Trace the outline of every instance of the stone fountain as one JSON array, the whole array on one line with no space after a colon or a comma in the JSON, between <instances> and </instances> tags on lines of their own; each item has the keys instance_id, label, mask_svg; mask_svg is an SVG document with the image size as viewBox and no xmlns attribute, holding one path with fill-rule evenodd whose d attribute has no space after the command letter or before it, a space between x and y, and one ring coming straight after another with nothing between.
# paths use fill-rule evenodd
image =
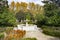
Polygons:
<instances>
[{"instance_id":1,"label":"stone fountain","mask_svg":"<svg viewBox=\"0 0 60 40\"><path fill-rule=\"evenodd\" d=\"M22 30L29 31L33 31L37 30L37 25L29 24L28 23L29 20L28 19L24 20L26 21L26 24L20 24L16 26L18 27L14 27L14 30Z\"/></svg>"}]
</instances>

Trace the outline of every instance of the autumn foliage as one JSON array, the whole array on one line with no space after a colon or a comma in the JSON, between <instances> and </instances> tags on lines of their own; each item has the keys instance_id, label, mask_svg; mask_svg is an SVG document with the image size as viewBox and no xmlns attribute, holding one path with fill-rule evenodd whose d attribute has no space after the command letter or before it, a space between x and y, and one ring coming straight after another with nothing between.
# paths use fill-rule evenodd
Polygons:
<instances>
[{"instance_id":1,"label":"autumn foliage","mask_svg":"<svg viewBox=\"0 0 60 40\"><path fill-rule=\"evenodd\" d=\"M42 13L43 9L43 7L38 4L32 3L34 2L30 3L23 2L19 3L21 2L16 2L17 3L13 2L15 1L11 2L10 7L9 7L11 11L11 7L13 11L18 12L21 10L25 12L29 12L28 11L35 14L36 13ZM15 9L14 10L14 8L15 8Z\"/></svg>"},{"instance_id":2,"label":"autumn foliage","mask_svg":"<svg viewBox=\"0 0 60 40\"><path fill-rule=\"evenodd\" d=\"M26 33L26 31L20 30L14 30L10 32L5 39L6 40L10 40L14 39L18 40L23 37Z\"/></svg>"}]
</instances>

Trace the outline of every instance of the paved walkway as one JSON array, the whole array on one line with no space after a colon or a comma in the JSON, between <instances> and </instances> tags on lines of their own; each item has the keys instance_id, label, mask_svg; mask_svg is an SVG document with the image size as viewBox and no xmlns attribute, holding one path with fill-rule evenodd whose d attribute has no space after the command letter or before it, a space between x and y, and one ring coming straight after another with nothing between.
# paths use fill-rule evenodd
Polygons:
<instances>
[{"instance_id":1,"label":"paved walkway","mask_svg":"<svg viewBox=\"0 0 60 40\"><path fill-rule=\"evenodd\" d=\"M40 31L38 30L34 31L31 31L26 33L25 38L37 38L37 40L60 40L59 38L54 37L43 34L41 30Z\"/></svg>"}]
</instances>

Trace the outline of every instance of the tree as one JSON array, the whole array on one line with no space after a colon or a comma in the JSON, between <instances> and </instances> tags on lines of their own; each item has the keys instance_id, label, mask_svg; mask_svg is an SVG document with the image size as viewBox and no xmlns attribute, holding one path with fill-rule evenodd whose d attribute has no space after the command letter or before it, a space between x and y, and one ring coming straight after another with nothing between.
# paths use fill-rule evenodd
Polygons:
<instances>
[{"instance_id":1,"label":"tree","mask_svg":"<svg viewBox=\"0 0 60 40\"><path fill-rule=\"evenodd\" d=\"M16 11L18 12L20 9L21 4L18 2L17 2L15 6L16 6Z\"/></svg>"},{"instance_id":2,"label":"tree","mask_svg":"<svg viewBox=\"0 0 60 40\"><path fill-rule=\"evenodd\" d=\"M42 5L41 7L39 4L36 4L35 7L34 12L35 10L35 14L43 14L44 13L44 9Z\"/></svg>"},{"instance_id":3,"label":"tree","mask_svg":"<svg viewBox=\"0 0 60 40\"><path fill-rule=\"evenodd\" d=\"M33 20L34 19L32 14L30 12L26 12L26 19L31 20Z\"/></svg>"},{"instance_id":4,"label":"tree","mask_svg":"<svg viewBox=\"0 0 60 40\"><path fill-rule=\"evenodd\" d=\"M13 12L15 8L15 3L16 2L12 1L10 7L10 8Z\"/></svg>"},{"instance_id":5,"label":"tree","mask_svg":"<svg viewBox=\"0 0 60 40\"><path fill-rule=\"evenodd\" d=\"M26 11L27 10L27 6L28 4L24 2L21 2L21 10Z\"/></svg>"},{"instance_id":6,"label":"tree","mask_svg":"<svg viewBox=\"0 0 60 40\"><path fill-rule=\"evenodd\" d=\"M49 25L54 25L52 26L60 25L60 21L58 20L60 20L60 16L59 15L60 11L59 7L54 4L51 3L49 4L44 5L45 16L47 20L46 19L46 24Z\"/></svg>"},{"instance_id":7,"label":"tree","mask_svg":"<svg viewBox=\"0 0 60 40\"><path fill-rule=\"evenodd\" d=\"M1 13L0 14L0 26L15 26L16 24L16 19L13 13L9 11L7 7L3 6L3 10L5 10Z\"/></svg>"},{"instance_id":8,"label":"tree","mask_svg":"<svg viewBox=\"0 0 60 40\"><path fill-rule=\"evenodd\" d=\"M44 14L36 14L35 19L36 20L38 21L36 23L38 27L42 27L40 26L45 25L45 21L46 21Z\"/></svg>"},{"instance_id":9,"label":"tree","mask_svg":"<svg viewBox=\"0 0 60 40\"><path fill-rule=\"evenodd\" d=\"M33 3L29 3L28 6L29 9L32 14L36 12L34 11L35 9L35 4L32 2Z\"/></svg>"},{"instance_id":10,"label":"tree","mask_svg":"<svg viewBox=\"0 0 60 40\"><path fill-rule=\"evenodd\" d=\"M16 17L19 22L22 20L25 20L26 15L25 14L23 11L18 11L20 12L16 13Z\"/></svg>"},{"instance_id":11,"label":"tree","mask_svg":"<svg viewBox=\"0 0 60 40\"><path fill-rule=\"evenodd\" d=\"M34 9L35 5L33 2L31 3L29 3L29 9L32 10Z\"/></svg>"}]
</instances>

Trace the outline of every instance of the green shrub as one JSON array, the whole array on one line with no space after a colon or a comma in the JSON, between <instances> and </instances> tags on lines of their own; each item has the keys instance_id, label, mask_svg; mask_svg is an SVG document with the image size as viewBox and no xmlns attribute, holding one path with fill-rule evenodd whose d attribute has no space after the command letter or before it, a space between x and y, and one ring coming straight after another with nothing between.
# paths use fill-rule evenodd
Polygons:
<instances>
[{"instance_id":1,"label":"green shrub","mask_svg":"<svg viewBox=\"0 0 60 40\"><path fill-rule=\"evenodd\" d=\"M4 33L0 33L0 40L4 40Z\"/></svg>"},{"instance_id":2,"label":"green shrub","mask_svg":"<svg viewBox=\"0 0 60 40\"><path fill-rule=\"evenodd\" d=\"M24 40L38 40L35 38L23 38L25 39L21 39Z\"/></svg>"},{"instance_id":3,"label":"green shrub","mask_svg":"<svg viewBox=\"0 0 60 40\"><path fill-rule=\"evenodd\" d=\"M45 24L46 19L44 15L45 14L36 14L35 19L38 21L36 23L38 27L40 27Z\"/></svg>"},{"instance_id":4,"label":"green shrub","mask_svg":"<svg viewBox=\"0 0 60 40\"><path fill-rule=\"evenodd\" d=\"M48 4L50 3L46 3L44 6L44 13L46 20L45 24L51 26L60 26L60 8L53 3Z\"/></svg>"},{"instance_id":5,"label":"green shrub","mask_svg":"<svg viewBox=\"0 0 60 40\"><path fill-rule=\"evenodd\" d=\"M51 27L44 27L43 29L43 33L45 33L45 34L57 37L60 37L60 29L59 28Z\"/></svg>"},{"instance_id":6,"label":"green shrub","mask_svg":"<svg viewBox=\"0 0 60 40\"><path fill-rule=\"evenodd\" d=\"M29 24L33 24L33 22L31 20L27 23Z\"/></svg>"},{"instance_id":7,"label":"green shrub","mask_svg":"<svg viewBox=\"0 0 60 40\"><path fill-rule=\"evenodd\" d=\"M9 9L3 6L3 7L2 11L3 9L2 14L0 11L0 26L15 26L17 24L16 21L15 15L14 12L11 12L8 10Z\"/></svg>"},{"instance_id":8,"label":"green shrub","mask_svg":"<svg viewBox=\"0 0 60 40\"><path fill-rule=\"evenodd\" d=\"M0 38L4 38L4 33L0 33Z\"/></svg>"},{"instance_id":9,"label":"green shrub","mask_svg":"<svg viewBox=\"0 0 60 40\"><path fill-rule=\"evenodd\" d=\"M0 27L0 33L6 32L11 33L9 31L13 30L13 27Z\"/></svg>"}]
</instances>

